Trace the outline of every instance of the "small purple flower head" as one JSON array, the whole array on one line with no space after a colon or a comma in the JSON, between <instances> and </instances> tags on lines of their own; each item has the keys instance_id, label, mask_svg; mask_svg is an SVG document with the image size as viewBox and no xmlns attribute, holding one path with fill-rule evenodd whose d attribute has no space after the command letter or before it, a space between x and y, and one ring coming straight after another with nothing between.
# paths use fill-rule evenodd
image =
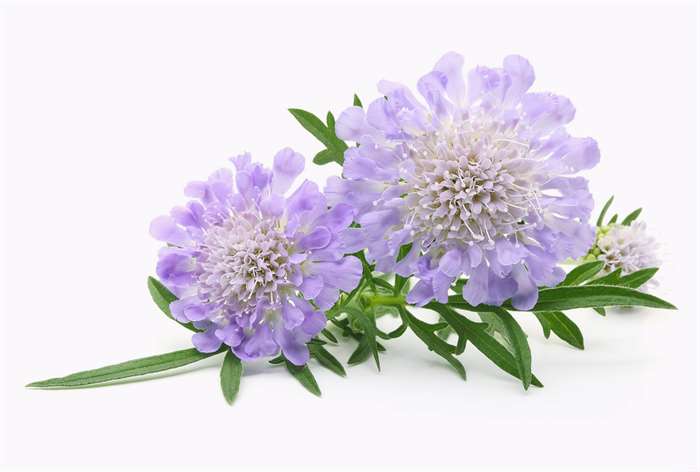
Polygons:
<instances>
[{"instance_id":1,"label":"small purple flower head","mask_svg":"<svg viewBox=\"0 0 700 472\"><path fill-rule=\"evenodd\" d=\"M593 203L584 178L573 175L598 163L599 149L594 139L570 137L564 126L573 119L575 110L569 99L549 93L527 92L534 80L534 72L527 60L518 56L506 57L501 68L477 67L469 72L466 82L462 74L463 57L449 52L417 84L424 101L417 99L405 85L381 80L378 87L382 95L364 110L355 106L344 111L335 123L338 137L359 143L346 151L342 178L330 178L326 191L330 201L353 204L360 227L346 230L342 237L355 249L366 247L369 260L376 261L377 270L420 278L407 297L409 302L422 305L433 299L446 303L450 285L463 274L470 278L463 288L463 296L470 304L500 304L511 297L514 307L527 310L537 302L538 286L555 286L565 275L556 264L569 257L577 258L588 252L596 234L588 222ZM396 263L401 246L413 243L408 255Z\"/></svg>"},{"instance_id":2,"label":"small purple flower head","mask_svg":"<svg viewBox=\"0 0 700 472\"><path fill-rule=\"evenodd\" d=\"M193 343L200 352L215 352L225 343L239 358L246 360L275 355L280 351L294 364L304 365L310 356L306 343L324 328L327 321L323 311L331 307L339 297L339 290L350 291L357 285L363 270L357 257L344 257L346 250L338 236L353 220L353 207L340 203L329 210L326 199L314 183L305 180L289 197L284 196L304 167L304 158L287 147L276 154L272 171L252 162L249 154L233 157L236 174L225 168L214 172L207 181L192 182L185 187L185 195L192 198L184 207L174 207L169 216L156 217L149 228L153 237L168 244L160 250L157 266L157 276L179 299L170 304L172 315L181 322L191 322L202 331L193 335Z\"/></svg>"}]
</instances>

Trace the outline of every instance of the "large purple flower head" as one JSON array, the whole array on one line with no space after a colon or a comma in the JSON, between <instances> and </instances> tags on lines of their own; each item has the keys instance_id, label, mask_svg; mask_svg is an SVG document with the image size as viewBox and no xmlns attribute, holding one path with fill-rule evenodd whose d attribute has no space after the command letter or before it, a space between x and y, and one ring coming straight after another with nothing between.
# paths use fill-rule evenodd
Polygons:
<instances>
[{"instance_id":1,"label":"large purple flower head","mask_svg":"<svg viewBox=\"0 0 700 472\"><path fill-rule=\"evenodd\" d=\"M191 322L202 331L193 335L193 343L200 352L215 352L225 343L243 360L275 355L280 351L294 364L303 365L309 358L307 342L325 327L326 321L323 311L331 307L339 297L339 290L350 291L357 285L362 272L361 262L356 257L345 257L339 234L351 224L354 212L348 204L338 204L329 210L326 199L313 182L305 181L288 197L284 196L304 167L304 157L287 148L276 154L272 171L252 162L249 154L232 158L236 168L235 182L231 170L221 169L212 174L207 181L191 182L185 189L186 196L194 198L183 207L174 207L169 216L157 217L151 225L151 235L169 244L159 252L157 273L162 283L180 298L169 306L173 316L181 322Z\"/></svg>"},{"instance_id":2,"label":"large purple flower head","mask_svg":"<svg viewBox=\"0 0 700 472\"><path fill-rule=\"evenodd\" d=\"M335 126L338 137L359 143L346 151L342 178L330 178L326 191L330 201L353 204L361 228L347 230L347 240L357 249L366 246L369 259L377 262L377 270L420 278L407 297L409 302L421 305L433 299L446 303L450 285L463 274L468 277L462 296L471 304L500 304L511 297L515 308L530 309L537 300L538 286L551 286L562 280L564 273L556 264L569 257L581 257L591 248L595 233L588 220L593 204L585 179L573 175L598 163L599 149L594 139L570 137L564 126L573 119L575 111L569 99L549 93L527 92L535 78L530 62L519 56L506 57L501 68L477 67L469 72L466 82L462 73L463 57L449 52L438 61L434 69L418 81L421 102L405 86L382 80L378 87L382 95L366 108L352 107L342 112ZM401 246L413 243L408 255L396 263Z\"/></svg>"}]
</instances>

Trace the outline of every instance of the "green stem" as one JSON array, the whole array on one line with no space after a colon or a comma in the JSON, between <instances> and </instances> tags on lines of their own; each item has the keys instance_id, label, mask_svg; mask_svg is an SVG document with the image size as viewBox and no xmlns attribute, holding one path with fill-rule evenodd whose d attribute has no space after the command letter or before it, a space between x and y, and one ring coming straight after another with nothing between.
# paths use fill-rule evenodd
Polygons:
<instances>
[{"instance_id":1,"label":"green stem","mask_svg":"<svg viewBox=\"0 0 700 472\"><path fill-rule=\"evenodd\" d=\"M365 295L364 298L369 306L374 306L378 305L402 307L406 305L405 297L400 295L396 296L380 295Z\"/></svg>"}]
</instances>

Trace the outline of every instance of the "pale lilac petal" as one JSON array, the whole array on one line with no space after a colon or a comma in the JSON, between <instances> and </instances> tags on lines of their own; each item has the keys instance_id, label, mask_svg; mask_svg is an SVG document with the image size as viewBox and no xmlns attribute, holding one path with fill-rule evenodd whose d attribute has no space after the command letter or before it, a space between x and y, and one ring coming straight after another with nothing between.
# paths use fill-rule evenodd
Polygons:
<instances>
[{"instance_id":1,"label":"pale lilac petal","mask_svg":"<svg viewBox=\"0 0 700 472\"><path fill-rule=\"evenodd\" d=\"M205 353L209 353L216 352L221 346L222 342L215 334L215 328L211 328L204 332L195 333L192 337L192 342L196 349L201 352Z\"/></svg>"},{"instance_id":2,"label":"pale lilac petal","mask_svg":"<svg viewBox=\"0 0 700 472\"><path fill-rule=\"evenodd\" d=\"M304 157L300 154L295 152L290 148L284 148L277 153L273 159L273 168L272 189L274 193L282 194L288 190L295 179L304 170Z\"/></svg>"},{"instance_id":3,"label":"pale lilac petal","mask_svg":"<svg viewBox=\"0 0 700 472\"><path fill-rule=\"evenodd\" d=\"M155 239L178 246L186 246L189 242L189 238L187 232L182 227L178 226L173 218L169 216L160 216L153 220L150 226L150 233Z\"/></svg>"}]
</instances>

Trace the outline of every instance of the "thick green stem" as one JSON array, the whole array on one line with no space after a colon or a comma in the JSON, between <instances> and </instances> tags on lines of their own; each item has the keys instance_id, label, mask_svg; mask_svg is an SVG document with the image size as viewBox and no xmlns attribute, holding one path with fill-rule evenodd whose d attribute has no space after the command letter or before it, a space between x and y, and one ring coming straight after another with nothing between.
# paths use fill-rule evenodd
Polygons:
<instances>
[{"instance_id":1,"label":"thick green stem","mask_svg":"<svg viewBox=\"0 0 700 472\"><path fill-rule=\"evenodd\" d=\"M399 295L395 296L383 295L365 295L364 299L369 306L383 305L384 306L395 306L402 307L406 305L406 301L404 296Z\"/></svg>"}]
</instances>

